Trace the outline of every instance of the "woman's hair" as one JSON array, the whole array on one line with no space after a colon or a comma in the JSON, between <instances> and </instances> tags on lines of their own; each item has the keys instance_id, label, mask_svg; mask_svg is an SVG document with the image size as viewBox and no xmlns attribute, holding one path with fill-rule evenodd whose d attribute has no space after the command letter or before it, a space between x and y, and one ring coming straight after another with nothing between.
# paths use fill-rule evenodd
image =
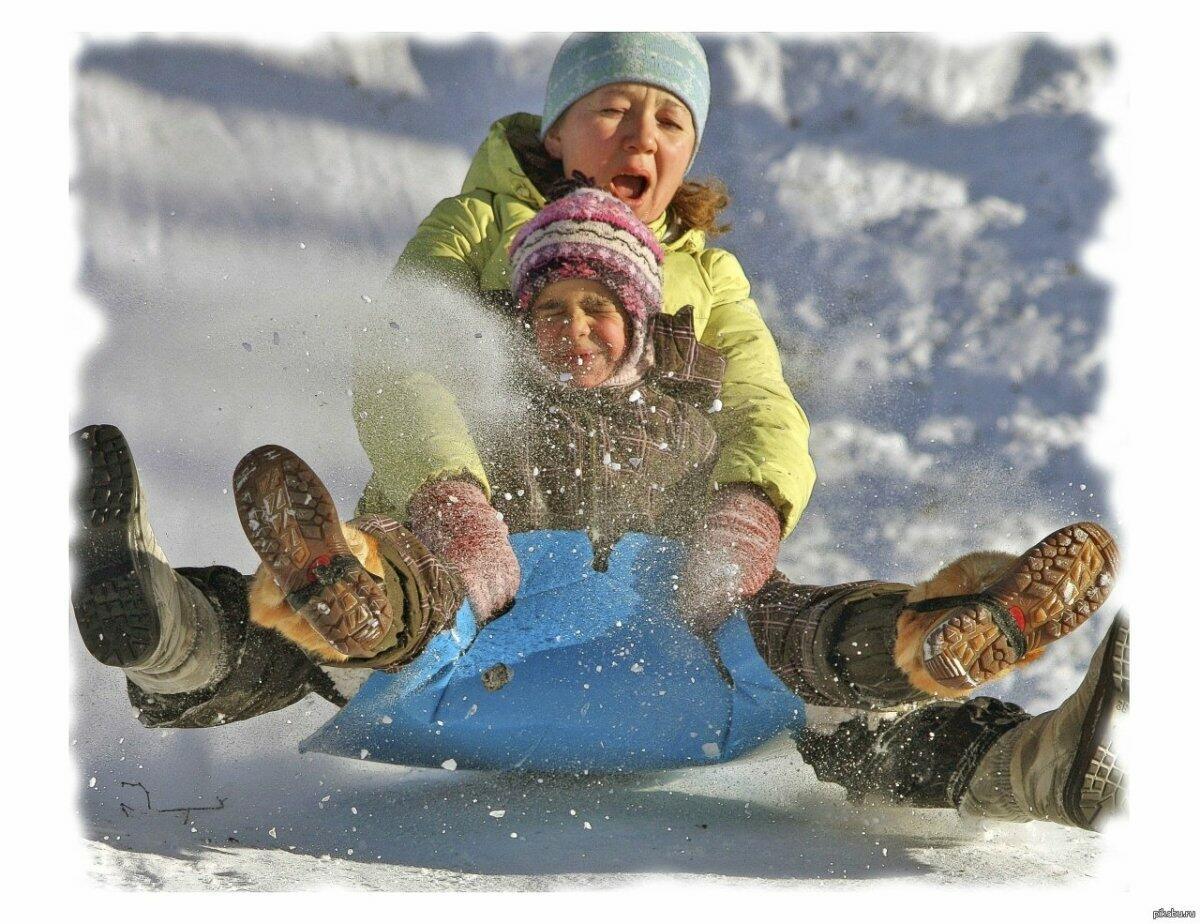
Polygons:
<instances>
[{"instance_id":1,"label":"woman's hair","mask_svg":"<svg viewBox=\"0 0 1200 924\"><path fill-rule=\"evenodd\" d=\"M702 182L684 180L672 199L668 209L683 231L699 229L711 237L730 231L730 223L718 224L718 214L729 205L730 199L726 187L719 179L711 178ZM535 133L527 131L509 131L508 140L525 174L548 200L563 194L564 183L573 183L565 177L561 161L551 157Z\"/></svg>"}]
</instances>

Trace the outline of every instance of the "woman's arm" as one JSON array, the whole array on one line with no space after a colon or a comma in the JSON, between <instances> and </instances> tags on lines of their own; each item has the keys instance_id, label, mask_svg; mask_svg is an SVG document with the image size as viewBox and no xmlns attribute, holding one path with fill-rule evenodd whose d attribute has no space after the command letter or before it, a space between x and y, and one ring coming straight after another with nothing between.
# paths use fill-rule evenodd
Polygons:
<instances>
[{"instance_id":1,"label":"woman's arm","mask_svg":"<svg viewBox=\"0 0 1200 924\"><path fill-rule=\"evenodd\" d=\"M713 287L714 303L700 342L717 349L726 359L725 377L721 392L722 409L710 417L722 443L713 478L717 485L745 483L760 487L780 513L784 537L793 530L808 502L817 476L808 449L809 422L784 380L777 346L750 294L750 286L737 259L726 251L710 249L701 256Z\"/></svg>"},{"instance_id":2,"label":"woman's arm","mask_svg":"<svg viewBox=\"0 0 1200 924\"><path fill-rule=\"evenodd\" d=\"M450 284L457 288L478 294L480 276L487 259L499 243L491 195L482 191L443 199L420 224L399 258L392 274L393 280L403 281L413 277L424 279L432 283Z\"/></svg>"},{"instance_id":3,"label":"woman's arm","mask_svg":"<svg viewBox=\"0 0 1200 924\"><path fill-rule=\"evenodd\" d=\"M426 481L469 475L490 491L479 453L453 395L437 378L421 370L420 358L405 354L405 341L383 317L354 328L354 417L360 441L374 469L374 483L402 515L413 492ZM428 293L428 304L436 305L448 287L475 299L479 297L478 275L497 237L490 198L487 194L467 194L442 200L418 228L393 269L390 296L400 312L421 310L422 293ZM402 317L398 322L403 330L412 319Z\"/></svg>"}]
</instances>

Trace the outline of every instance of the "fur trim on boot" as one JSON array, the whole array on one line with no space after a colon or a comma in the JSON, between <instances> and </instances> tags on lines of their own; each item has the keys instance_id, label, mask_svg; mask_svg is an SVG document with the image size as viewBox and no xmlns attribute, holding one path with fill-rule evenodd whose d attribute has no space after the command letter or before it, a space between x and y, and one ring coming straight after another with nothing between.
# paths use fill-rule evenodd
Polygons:
<instances>
[{"instance_id":1,"label":"fur trim on boot","mask_svg":"<svg viewBox=\"0 0 1200 924\"><path fill-rule=\"evenodd\" d=\"M381 652L394 621L383 587L352 554L338 518L336 504L321 480L303 460L285 447L266 445L251 451L236 466L233 479L234 497L243 531L290 603L332 648L353 658L369 658Z\"/></svg>"},{"instance_id":2,"label":"fur trim on boot","mask_svg":"<svg viewBox=\"0 0 1200 924\"><path fill-rule=\"evenodd\" d=\"M264 628L276 631L323 662L333 664L348 661L350 657L334 648L313 628L311 624L290 605L267 565L263 562L255 573L249 592L251 621ZM376 538L365 534L348 523L343 523L342 529L350 550L369 573L380 580L384 573Z\"/></svg>"},{"instance_id":3,"label":"fur trim on boot","mask_svg":"<svg viewBox=\"0 0 1200 924\"><path fill-rule=\"evenodd\" d=\"M933 577L916 585L906 599L906 603L915 603L930 599L977 593L985 588L1017 560L1014 554L995 551L982 551L968 554L943 567ZM905 609L898 620L895 660L915 688L942 699L954 699L966 696L971 690L962 688L945 686L930 676L922 656L923 645L927 634L940 617L940 613L920 613Z\"/></svg>"},{"instance_id":4,"label":"fur trim on boot","mask_svg":"<svg viewBox=\"0 0 1200 924\"><path fill-rule=\"evenodd\" d=\"M1115 540L1101 525L1084 522L1062 527L1015 559L996 553L981 553L960 559L917 588L908 599L898 632L896 659L915 687L945 697L959 697L983 683L999 679L1018 665L1032 662L1048 644L1076 629L1104 603L1115 579L1119 561Z\"/></svg>"}]
</instances>

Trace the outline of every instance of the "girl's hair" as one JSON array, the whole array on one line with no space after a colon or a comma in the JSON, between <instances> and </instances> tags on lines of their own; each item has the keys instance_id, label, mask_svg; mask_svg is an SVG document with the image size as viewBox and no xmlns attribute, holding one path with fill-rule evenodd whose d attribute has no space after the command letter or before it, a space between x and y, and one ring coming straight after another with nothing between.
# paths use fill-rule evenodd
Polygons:
<instances>
[{"instance_id":1,"label":"girl's hair","mask_svg":"<svg viewBox=\"0 0 1200 924\"><path fill-rule=\"evenodd\" d=\"M682 231L699 229L711 237L730 231L730 223L718 224L718 214L729 205L730 199L726 188L720 180L711 178L702 182L685 180L675 194L668 209ZM562 162L550 156L535 133L529 131L509 130L508 139L520 165L527 176L548 200L562 194L564 183L572 183L564 176Z\"/></svg>"}]
</instances>

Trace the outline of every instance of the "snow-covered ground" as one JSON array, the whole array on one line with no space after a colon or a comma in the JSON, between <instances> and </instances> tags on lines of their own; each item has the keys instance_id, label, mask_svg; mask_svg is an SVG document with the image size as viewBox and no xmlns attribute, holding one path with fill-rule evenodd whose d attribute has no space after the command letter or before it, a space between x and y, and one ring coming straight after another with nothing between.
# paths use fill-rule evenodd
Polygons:
<instances>
[{"instance_id":1,"label":"snow-covered ground","mask_svg":"<svg viewBox=\"0 0 1200 924\"><path fill-rule=\"evenodd\" d=\"M1108 509L1103 462L1084 450L1101 389L1108 288L1080 262L1112 193L1091 100L1113 64L1105 46L1066 47L1032 36L961 49L903 35L812 40L764 36L706 37L715 97L695 173L722 177L734 196L727 247L739 256L784 353L785 371L811 421L819 484L807 514L783 550L782 566L795 580L913 579L972 548L1021 548L1068 519L1093 518L1120 532ZM227 491L230 470L245 451L267 441L292 446L316 467L348 513L370 470L355 437L348 394L347 336L359 312L381 310L383 279L417 223L438 199L457 192L471 155L494 117L538 109L557 40L428 42L391 37L327 40L301 50L196 41L88 45L77 62L74 117L78 162L73 182L85 255L80 280L106 321L104 337L85 362L73 424L113 421L128 434L151 499L157 535L175 563L254 566ZM837 788L818 783L784 741L725 768L633 779L569 780L403 770L296 753L295 744L333 711L317 700L218 731L149 732L136 723L118 674L92 663L72 633L81 817L98 881L125 888L300 888L332 883L374 888L555 888L612 884L662 874L778 881L907 878L936 882L1080 879L1092 874L1104 839L1038 825L973 829L948 813L847 808ZM999 692L1035 711L1053 706L1073 688L1108 619L1104 613ZM185 815L160 808L219 805Z\"/></svg>"}]
</instances>

